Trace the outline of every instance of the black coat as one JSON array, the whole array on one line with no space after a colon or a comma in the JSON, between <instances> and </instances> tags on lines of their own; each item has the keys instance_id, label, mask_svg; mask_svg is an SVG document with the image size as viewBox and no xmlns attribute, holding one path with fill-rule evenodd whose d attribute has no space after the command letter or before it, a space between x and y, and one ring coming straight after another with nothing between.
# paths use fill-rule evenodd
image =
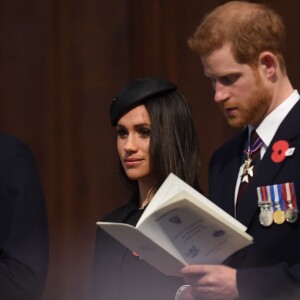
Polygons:
<instances>
[{"instance_id":1,"label":"black coat","mask_svg":"<svg viewBox=\"0 0 300 300\"><path fill-rule=\"evenodd\" d=\"M225 263L238 269L237 276L237 282L240 300L262 300L270 299L275 300L284 299L293 300L300 299L300 216L295 223L273 224L267 228L259 224L259 216L258 199L256 187L292 182L295 186L298 208L300 207L300 100L289 113L278 129L263 158L256 168L255 174L246 191L237 206L237 219L248 228L247 232L254 237L254 244L238 252L229 258ZM234 192L239 168L241 164L241 157L247 134L244 132L223 146L212 158L210 170L210 199L233 216L234 206ZM280 140L288 141L290 148L295 147L294 154L277 163L271 159L273 143Z\"/></svg>"},{"instance_id":2,"label":"black coat","mask_svg":"<svg viewBox=\"0 0 300 300\"><path fill-rule=\"evenodd\" d=\"M35 300L40 297L44 289L46 278L48 263L48 236L47 219L44 198L36 166L30 150L24 143L13 137L0 134L0 300Z\"/></svg>"},{"instance_id":3,"label":"black coat","mask_svg":"<svg viewBox=\"0 0 300 300\"><path fill-rule=\"evenodd\" d=\"M99 228L97 233L94 264L92 286L92 300L157 300L174 300L177 289L184 284L182 278L176 277L166 276L135 255L129 250L101 229ZM104 218L102 221L127 223L135 225L141 215L142 211L138 209L134 202L130 202L129 204L118 209Z\"/></svg>"}]
</instances>

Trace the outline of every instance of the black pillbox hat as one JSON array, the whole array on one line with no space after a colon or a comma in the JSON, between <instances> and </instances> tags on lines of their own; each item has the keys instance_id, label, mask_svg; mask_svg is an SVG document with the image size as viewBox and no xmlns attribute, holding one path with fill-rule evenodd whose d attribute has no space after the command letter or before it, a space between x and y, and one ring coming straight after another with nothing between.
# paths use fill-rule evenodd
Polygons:
<instances>
[{"instance_id":1,"label":"black pillbox hat","mask_svg":"<svg viewBox=\"0 0 300 300\"><path fill-rule=\"evenodd\" d=\"M177 86L173 83L165 79L161 78L153 77L147 78L141 78L133 81L123 88L119 93L114 99L111 105L110 110L111 125L115 126L120 118L127 112L131 109L139 105L144 101L150 98L161 96L172 92L176 90Z\"/></svg>"}]
</instances>

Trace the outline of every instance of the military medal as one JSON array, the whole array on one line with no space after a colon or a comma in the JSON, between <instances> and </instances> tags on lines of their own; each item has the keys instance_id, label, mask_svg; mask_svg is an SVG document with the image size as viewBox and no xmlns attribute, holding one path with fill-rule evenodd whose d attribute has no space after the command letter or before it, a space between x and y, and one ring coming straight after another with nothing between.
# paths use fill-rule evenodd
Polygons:
<instances>
[{"instance_id":1,"label":"military medal","mask_svg":"<svg viewBox=\"0 0 300 300\"><path fill-rule=\"evenodd\" d=\"M250 156L250 147L249 147L247 152L246 153L247 156L243 166L242 181L243 182L249 182L249 176L252 177L253 177L253 170L254 166L252 165L251 167L252 160Z\"/></svg>"},{"instance_id":2,"label":"military medal","mask_svg":"<svg viewBox=\"0 0 300 300\"><path fill-rule=\"evenodd\" d=\"M258 200L258 205L260 208L259 221L261 225L266 226L266 227L271 225L273 222L273 212L272 201L269 200L271 199L267 197L266 188L267 187L259 187L257 188Z\"/></svg>"},{"instance_id":3,"label":"military medal","mask_svg":"<svg viewBox=\"0 0 300 300\"><path fill-rule=\"evenodd\" d=\"M273 219L276 224L283 224L285 221L285 212L281 210L281 208L277 206L277 210L274 212Z\"/></svg>"},{"instance_id":4,"label":"military medal","mask_svg":"<svg viewBox=\"0 0 300 300\"><path fill-rule=\"evenodd\" d=\"M286 221L293 223L298 219L298 214L297 210L293 207L292 199L295 199L294 192L294 188L293 183L285 183L284 185L284 189L285 193L283 194L287 197L284 197L285 202L286 200L287 208L285 212Z\"/></svg>"},{"instance_id":5,"label":"military medal","mask_svg":"<svg viewBox=\"0 0 300 300\"><path fill-rule=\"evenodd\" d=\"M246 154L246 158L244 163L243 166L242 178L242 182L249 182L250 177L253 177L254 173L253 171L254 167L253 161L252 157L253 153L257 152L261 147L263 143L261 139L258 137L250 148L250 146L248 146L248 149L243 152Z\"/></svg>"},{"instance_id":6,"label":"military medal","mask_svg":"<svg viewBox=\"0 0 300 300\"><path fill-rule=\"evenodd\" d=\"M272 188L273 193L274 191L274 195L273 202L274 200L275 210L273 216L274 223L279 224L283 224L285 221L285 213L281 208L281 201L279 201L283 198L279 197L278 186L279 185L273 185ZM271 187L269 186L266 188L271 189Z\"/></svg>"},{"instance_id":7,"label":"military medal","mask_svg":"<svg viewBox=\"0 0 300 300\"><path fill-rule=\"evenodd\" d=\"M278 184L267 186L257 187L258 203L260 210L259 220L261 225L266 226L270 226L273 222L277 224L282 224L286 221L290 223L293 223L297 221L299 212L297 207L297 203L294 186L294 183L288 182L289 183Z\"/></svg>"},{"instance_id":8,"label":"military medal","mask_svg":"<svg viewBox=\"0 0 300 300\"><path fill-rule=\"evenodd\" d=\"M261 211L259 217L260 224L264 226L270 226L273 222L273 210L272 206L268 205L263 205L260 207Z\"/></svg>"},{"instance_id":9,"label":"military medal","mask_svg":"<svg viewBox=\"0 0 300 300\"><path fill-rule=\"evenodd\" d=\"M293 223L297 220L298 216L298 215L295 209L291 207L290 207L286 210L285 214L286 218L286 221L291 222L289 223Z\"/></svg>"}]
</instances>

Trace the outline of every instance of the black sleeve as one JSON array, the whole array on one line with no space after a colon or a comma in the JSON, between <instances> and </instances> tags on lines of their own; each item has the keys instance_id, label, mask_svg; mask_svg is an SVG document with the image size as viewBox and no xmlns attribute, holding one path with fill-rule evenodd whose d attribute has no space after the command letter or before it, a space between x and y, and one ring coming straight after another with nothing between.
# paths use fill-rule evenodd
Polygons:
<instances>
[{"instance_id":1,"label":"black sleeve","mask_svg":"<svg viewBox=\"0 0 300 300\"><path fill-rule=\"evenodd\" d=\"M48 263L48 230L46 210L43 193L36 166L31 153L27 146L22 142L14 138L0 135L0 299L7 300L36 300L42 295L45 285Z\"/></svg>"}]
</instances>

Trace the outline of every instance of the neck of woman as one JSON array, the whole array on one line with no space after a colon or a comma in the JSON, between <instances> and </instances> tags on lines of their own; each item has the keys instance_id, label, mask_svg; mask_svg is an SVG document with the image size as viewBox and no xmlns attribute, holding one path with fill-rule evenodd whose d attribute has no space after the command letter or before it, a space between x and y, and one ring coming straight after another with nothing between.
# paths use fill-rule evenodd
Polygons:
<instances>
[{"instance_id":1,"label":"neck of woman","mask_svg":"<svg viewBox=\"0 0 300 300\"><path fill-rule=\"evenodd\" d=\"M154 189L154 185L152 184L148 184L141 182L139 182L139 198L140 196L139 208L142 209L150 202L154 195L155 194Z\"/></svg>"}]
</instances>

